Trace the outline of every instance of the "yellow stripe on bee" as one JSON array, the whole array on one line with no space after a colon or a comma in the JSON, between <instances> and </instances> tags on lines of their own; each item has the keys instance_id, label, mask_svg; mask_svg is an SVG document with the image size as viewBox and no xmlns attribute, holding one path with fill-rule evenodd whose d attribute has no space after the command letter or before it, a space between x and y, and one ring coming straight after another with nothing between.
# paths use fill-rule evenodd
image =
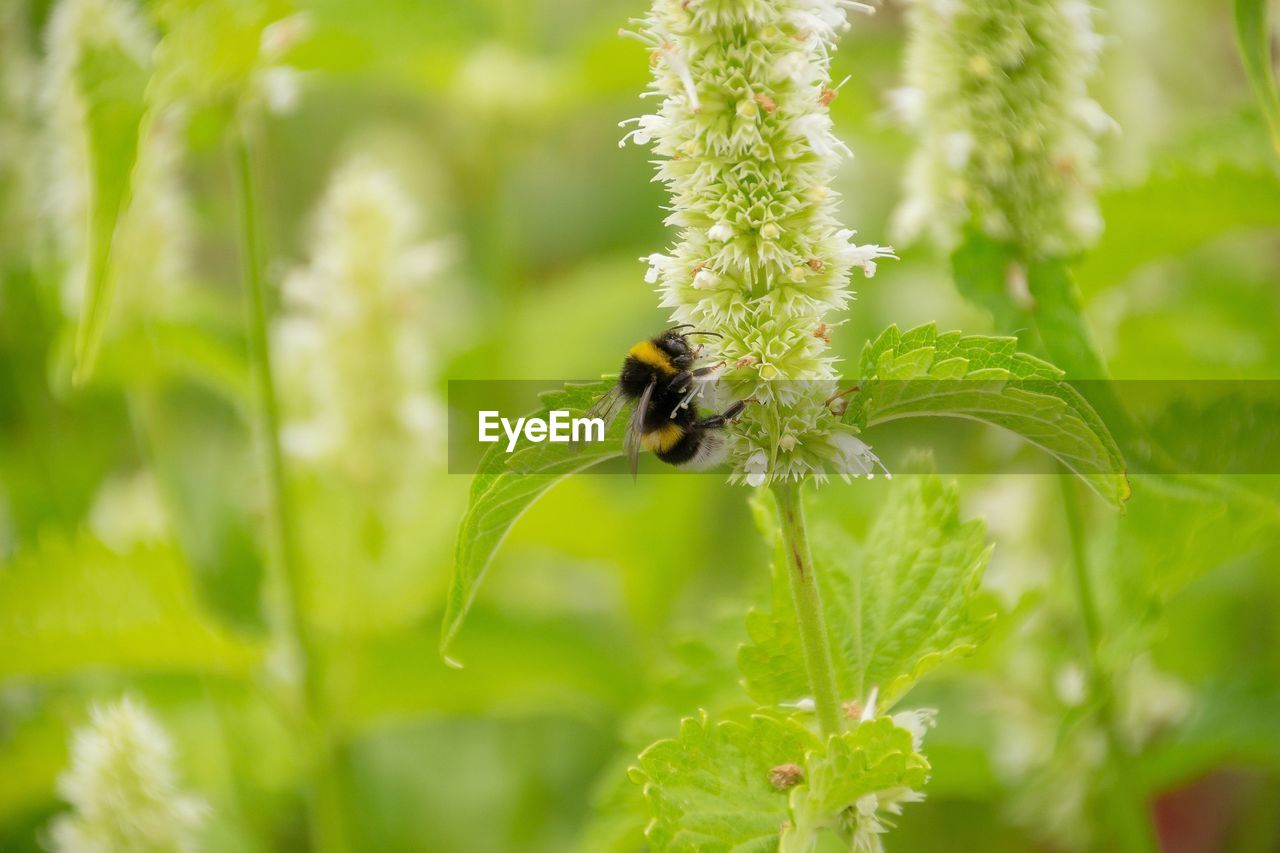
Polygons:
<instances>
[{"instance_id":1,"label":"yellow stripe on bee","mask_svg":"<svg viewBox=\"0 0 1280 853\"><path fill-rule=\"evenodd\" d=\"M643 341L634 345L629 351L628 355L641 362L664 372L673 374L677 372L671 363L668 355L650 341Z\"/></svg>"},{"instance_id":2,"label":"yellow stripe on bee","mask_svg":"<svg viewBox=\"0 0 1280 853\"><path fill-rule=\"evenodd\" d=\"M668 451L684 436L684 429L676 423L668 423L655 430L644 433L641 440L641 446L647 451L659 453Z\"/></svg>"}]
</instances>

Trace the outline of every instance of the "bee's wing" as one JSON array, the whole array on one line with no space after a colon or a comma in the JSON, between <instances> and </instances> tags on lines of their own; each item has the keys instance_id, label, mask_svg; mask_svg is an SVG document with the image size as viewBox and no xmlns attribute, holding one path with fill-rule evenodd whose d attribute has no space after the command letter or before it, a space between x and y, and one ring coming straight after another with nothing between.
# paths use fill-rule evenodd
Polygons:
<instances>
[{"instance_id":1,"label":"bee's wing","mask_svg":"<svg viewBox=\"0 0 1280 853\"><path fill-rule=\"evenodd\" d=\"M598 417L604 420L606 432L621 410L624 400L620 384L615 384L604 394L599 397L586 412L587 417Z\"/></svg>"},{"instance_id":2,"label":"bee's wing","mask_svg":"<svg viewBox=\"0 0 1280 853\"><path fill-rule=\"evenodd\" d=\"M643 433L644 421L657 380L656 375L649 383L636 403L624 434L623 445L626 453L631 474L634 480L638 472L638 457Z\"/></svg>"}]
</instances>

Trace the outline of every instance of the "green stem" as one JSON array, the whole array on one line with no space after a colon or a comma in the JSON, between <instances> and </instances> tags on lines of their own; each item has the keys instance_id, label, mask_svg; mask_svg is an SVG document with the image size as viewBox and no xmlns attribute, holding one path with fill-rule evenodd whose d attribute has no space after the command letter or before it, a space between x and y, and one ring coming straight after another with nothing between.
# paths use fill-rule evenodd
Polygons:
<instances>
[{"instance_id":1,"label":"green stem","mask_svg":"<svg viewBox=\"0 0 1280 853\"><path fill-rule=\"evenodd\" d=\"M1101 620L1089 570L1080 499L1071 473L1060 467L1059 478L1070 546L1072 573L1086 647L1086 660L1090 675L1091 690L1096 699L1107 742L1111 781L1114 786L1113 796L1106 798L1111 802L1117 842L1122 850L1145 853L1159 849L1145 799L1130 771L1130 758L1118 733L1114 694L1110 677L1103 665L1101 651Z\"/></svg>"},{"instance_id":2,"label":"green stem","mask_svg":"<svg viewBox=\"0 0 1280 853\"><path fill-rule=\"evenodd\" d=\"M296 638L302 659L303 679L309 703L317 697L314 673L315 647L306 621L300 613L304 581L302 577L280 439L280 414L270 351L268 299L257 222L257 196L250 145L246 133L242 133L235 146L235 163L239 194L243 277L248 289L248 338L251 365L260 418L259 431L267 477L269 534L272 553L283 583L286 627Z\"/></svg>"},{"instance_id":3,"label":"green stem","mask_svg":"<svg viewBox=\"0 0 1280 853\"><path fill-rule=\"evenodd\" d=\"M773 484L772 489L779 507L784 550L806 666L813 695L818 723L823 734L827 736L839 733L843 728L839 695L837 691L829 641L816 573L809 546L799 485L791 482Z\"/></svg>"},{"instance_id":4,"label":"green stem","mask_svg":"<svg viewBox=\"0 0 1280 853\"><path fill-rule=\"evenodd\" d=\"M302 608L305 580L302 571L280 437L280 414L270 350L268 297L257 220L257 197L251 146L247 129L242 129L234 143L234 159L240 212L242 272L248 291L248 338L267 477L270 548L284 594L281 629L293 639L299 660L308 728L312 736L314 769L311 814L313 841L318 849L340 851L348 848L342 804L341 783L332 769L334 742L324 715L325 703L318 675L318 646Z\"/></svg>"}]
</instances>

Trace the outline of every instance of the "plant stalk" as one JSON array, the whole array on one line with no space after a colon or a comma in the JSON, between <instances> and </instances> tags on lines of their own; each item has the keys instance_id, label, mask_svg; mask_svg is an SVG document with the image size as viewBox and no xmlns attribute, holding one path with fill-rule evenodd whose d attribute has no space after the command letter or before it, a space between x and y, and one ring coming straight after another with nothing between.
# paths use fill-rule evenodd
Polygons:
<instances>
[{"instance_id":1,"label":"plant stalk","mask_svg":"<svg viewBox=\"0 0 1280 853\"><path fill-rule=\"evenodd\" d=\"M1073 581L1083 630L1092 692L1096 699L1108 746L1108 759L1111 766L1111 779L1116 789L1111 800L1117 842L1122 849L1136 853L1153 853L1160 848L1144 801L1129 770L1128 756L1117 730L1115 700L1111 680L1101 660L1101 619L1089 572L1080 497L1075 488L1073 474L1060 466L1058 478L1060 484L1070 546Z\"/></svg>"},{"instance_id":2,"label":"plant stalk","mask_svg":"<svg viewBox=\"0 0 1280 853\"><path fill-rule=\"evenodd\" d=\"M235 142L234 156L240 209L242 272L248 291L248 340L253 383L258 405L260 441L264 456L268 497L268 516L270 548L283 585L286 628L296 638L303 671L302 678L309 704L317 697L314 674L315 649L308 625L301 613L302 590L304 586L280 439L280 413L270 351L269 312L257 220L257 197L250 144L245 131Z\"/></svg>"},{"instance_id":3,"label":"plant stalk","mask_svg":"<svg viewBox=\"0 0 1280 853\"><path fill-rule=\"evenodd\" d=\"M836 735L843 729L841 704L837 690L828 634L826 628L818 581L808 542L800 486L790 481L773 484L772 489L779 507L784 548L793 601L800 630L802 648L819 726L824 736Z\"/></svg>"},{"instance_id":4,"label":"plant stalk","mask_svg":"<svg viewBox=\"0 0 1280 853\"><path fill-rule=\"evenodd\" d=\"M248 339L268 491L268 519L270 548L284 599L279 629L293 641L301 674L308 740L314 750L310 821L315 848L330 851L344 851L349 848L340 782L331 768L335 745L325 717L325 705L318 673L318 646L302 607L305 585L280 436L280 413L270 349L268 298L257 217L258 203L249 130L242 128L235 139L233 156L240 214L242 274L248 291Z\"/></svg>"}]
</instances>

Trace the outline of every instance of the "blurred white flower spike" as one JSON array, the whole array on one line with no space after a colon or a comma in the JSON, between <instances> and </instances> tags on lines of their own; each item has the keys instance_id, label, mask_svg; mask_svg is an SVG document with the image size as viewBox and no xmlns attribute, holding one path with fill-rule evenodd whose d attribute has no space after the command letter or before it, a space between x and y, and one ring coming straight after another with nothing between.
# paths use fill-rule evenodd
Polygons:
<instances>
[{"instance_id":1,"label":"blurred white flower spike","mask_svg":"<svg viewBox=\"0 0 1280 853\"><path fill-rule=\"evenodd\" d=\"M1097 137L1116 125L1088 95L1087 86L1097 67L1103 39L1093 30L1093 10L1087 0L909 0L910 30L903 87L892 96L892 112L917 136L918 146L906 175L905 199L895 214L896 239L907 241L927 235L947 249L957 242L961 228L972 220L987 237L1014 243L1027 256L1072 252L1089 246L1103 227L1092 190L1096 181Z\"/></svg>"},{"instance_id":2,"label":"blurred white flower spike","mask_svg":"<svg viewBox=\"0 0 1280 853\"><path fill-rule=\"evenodd\" d=\"M834 94L828 60L850 11L872 12L866 4L835 0L776 0L736 3L693 3L658 0L632 36L650 49L653 80L647 95L661 99L656 112L623 122L636 125L621 140L649 146L658 157L657 176L672 195L669 223L678 229L677 241L667 252L648 256L646 281L657 285L661 306L672 309L672 320L724 336L707 341L707 355L726 364L717 405L752 396L760 405L749 406L731 435L732 480L757 485L786 480L870 474L869 451L850 454L853 427L840 423L822 403L836 391L835 359L829 352L829 330L839 324L830 315L844 310L853 297L847 283L852 268L873 276L878 259L895 257L887 246L857 244L836 217L837 194L828 188L848 147L834 135L828 108Z\"/></svg>"},{"instance_id":3,"label":"blurred white flower spike","mask_svg":"<svg viewBox=\"0 0 1280 853\"><path fill-rule=\"evenodd\" d=\"M112 704L93 708L89 724L74 731L70 749L70 766L58 779L58 792L72 807L72 811L56 818L50 828L51 847L59 853L131 853L135 851L193 851L198 849L197 835L208 809L201 800L179 789L172 743L168 733L139 702L127 697Z\"/></svg>"},{"instance_id":4,"label":"blurred white flower spike","mask_svg":"<svg viewBox=\"0 0 1280 853\"><path fill-rule=\"evenodd\" d=\"M377 491L399 482L408 470L412 452L442 448L442 408L430 392L430 381L436 372L425 324L428 295L452 254L447 243L420 241L420 215L396 175L361 156L338 169L318 208L309 263L290 272L284 280L285 309L274 331L285 391L284 449L302 463L334 466L358 485Z\"/></svg>"}]
</instances>

